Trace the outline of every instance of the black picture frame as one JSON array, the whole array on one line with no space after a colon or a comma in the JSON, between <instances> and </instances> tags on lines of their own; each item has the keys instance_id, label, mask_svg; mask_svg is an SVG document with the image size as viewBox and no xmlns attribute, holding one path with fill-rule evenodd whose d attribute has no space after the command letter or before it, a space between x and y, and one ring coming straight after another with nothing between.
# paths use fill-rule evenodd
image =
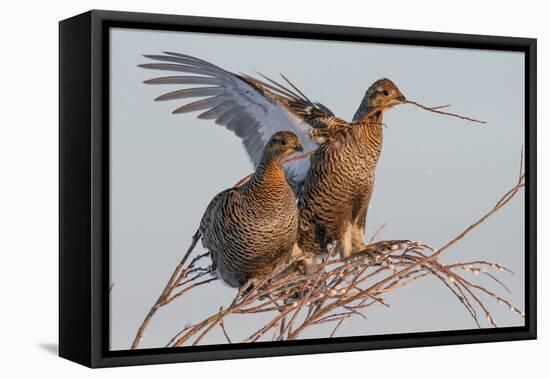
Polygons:
<instances>
[{"instance_id":1,"label":"black picture frame","mask_svg":"<svg viewBox=\"0 0 550 378\"><path fill-rule=\"evenodd\" d=\"M59 295L59 356L90 367L100 367L287 355L488 342L532 339L536 338L536 77L536 39L320 25L213 18L93 10L59 22L59 87L60 167ZM244 344L216 345L179 348L108 351L108 298L102 294L108 291L109 233L109 77L109 27L198 32L331 40L373 42L377 43L516 51L525 52L525 147L526 183L525 310L527 315L523 327L353 337Z\"/></svg>"}]
</instances>

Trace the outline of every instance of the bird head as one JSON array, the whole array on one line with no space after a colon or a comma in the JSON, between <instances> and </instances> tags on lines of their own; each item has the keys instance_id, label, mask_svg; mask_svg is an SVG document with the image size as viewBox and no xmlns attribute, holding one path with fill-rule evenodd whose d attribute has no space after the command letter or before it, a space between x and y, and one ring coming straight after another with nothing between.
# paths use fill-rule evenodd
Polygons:
<instances>
[{"instance_id":1,"label":"bird head","mask_svg":"<svg viewBox=\"0 0 550 378\"><path fill-rule=\"evenodd\" d=\"M365 99L367 102L367 107L371 110L378 109L384 110L402 102L407 101L405 97L391 80L384 78L373 83L368 89L365 95Z\"/></svg>"},{"instance_id":2,"label":"bird head","mask_svg":"<svg viewBox=\"0 0 550 378\"><path fill-rule=\"evenodd\" d=\"M281 131L283 132L278 132L272 135L266 146L266 151L273 156L278 156L283 157L291 154L297 151L301 152L304 150L301 144L297 135L289 131Z\"/></svg>"}]
</instances>

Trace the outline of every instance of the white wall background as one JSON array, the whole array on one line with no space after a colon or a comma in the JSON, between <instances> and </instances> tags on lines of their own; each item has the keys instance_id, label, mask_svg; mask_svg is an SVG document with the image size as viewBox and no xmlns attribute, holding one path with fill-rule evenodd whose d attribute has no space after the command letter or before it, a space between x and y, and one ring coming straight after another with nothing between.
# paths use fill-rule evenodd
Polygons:
<instances>
[{"instance_id":1,"label":"white wall background","mask_svg":"<svg viewBox=\"0 0 550 378\"><path fill-rule=\"evenodd\" d=\"M218 0L145 2L139 0L127 1L83 0L76 2L11 1L3 3L1 28L0 93L3 98L0 116L0 284L2 309L0 317L0 371L3 376L55 375L59 377L102 376L142 376L178 374L199 375L281 376L288 374L313 374L320 377L338 375L397 375L451 377L498 375L524 376L542 371L549 346L550 328L543 322L549 303L542 300L550 281L542 275L548 265L545 253L548 239L542 236L546 226L542 214L549 206L543 195L549 177L543 172L549 154L541 147L548 144L543 105L546 101L543 92L549 86L546 71L550 34L544 2L482 2L465 0L444 4L438 1L418 1L365 2L341 0L330 6L315 2L283 0L269 2L237 0L229 1ZM535 341L335 354L143 367L91 371L56 357L57 339L57 232L58 150L57 107L58 21L92 8L242 18L454 32L539 37L539 299L539 340Z\"/></svg>"}]
</instances>

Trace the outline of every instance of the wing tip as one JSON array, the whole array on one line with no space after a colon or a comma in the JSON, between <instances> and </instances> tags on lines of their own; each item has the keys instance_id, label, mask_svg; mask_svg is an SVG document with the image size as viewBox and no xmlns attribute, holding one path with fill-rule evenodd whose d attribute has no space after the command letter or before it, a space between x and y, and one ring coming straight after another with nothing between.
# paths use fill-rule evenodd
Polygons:
<instances>
[{"instance_id":1,"label":"wing tip","mask_svg":"<svg viewBox=\"0 0 550 378\"><path fill-rule=\"evenodd\" d=\"M141 63L143 64L138 64L137 67L147 69L156 69L155 66L157 64L153 63Z\"/></svg>"},{"instance_id":2,"label":"wing tip","mask_svg":"<svg viewBox=\"0 0 550 378\"><path fill-rule=\"evenodd\" d=\"M167 99L168 95L172 94L171 93L171 92L169 93L165 93L154 98L154 101L165 101Z\"/></svg>"}]
</instances>

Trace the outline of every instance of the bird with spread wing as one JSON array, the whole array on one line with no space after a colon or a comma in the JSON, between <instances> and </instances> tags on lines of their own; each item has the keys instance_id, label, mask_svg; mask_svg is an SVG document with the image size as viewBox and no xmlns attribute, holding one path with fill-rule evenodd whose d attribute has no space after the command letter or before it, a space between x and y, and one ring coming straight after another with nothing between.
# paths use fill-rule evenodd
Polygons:
<instances>
[{"instance_id":1,"label":"bird with spread wing","mask_svg":"<svg viewBox=\"0 0 550 378\"><path fill-rule=\"evenodd\" d=\"M191 85L156 97L158 101L200 98L176 108L174 114L202 111L197 118L210 119L235 133L241 140L254 166L258 167L265 146L273 134L282 131L291 131L297 135L306 153L312 153L311 159L295 159L285 164L284 171L286 179L297 195L300 215L297 243L306 255L324 253L329 244L336 242L340 244L340 253L347 257L351 252L365 247L364 239L367 211L374 183L374 175L382 144L382 119L384 111L406 99L390 79L377 80L367 91L352 121L348 122L336 117L330 109L318 102L313 102L282 74L287 86L262 75L263 81L248 75L232 73L204 60L180 53L166 52L159 55L143 55L147 58L158 62L141 64L141 68L183 73L184 75L162 77L146 80L147 84Z\"/></svg>"}]
</instances>

